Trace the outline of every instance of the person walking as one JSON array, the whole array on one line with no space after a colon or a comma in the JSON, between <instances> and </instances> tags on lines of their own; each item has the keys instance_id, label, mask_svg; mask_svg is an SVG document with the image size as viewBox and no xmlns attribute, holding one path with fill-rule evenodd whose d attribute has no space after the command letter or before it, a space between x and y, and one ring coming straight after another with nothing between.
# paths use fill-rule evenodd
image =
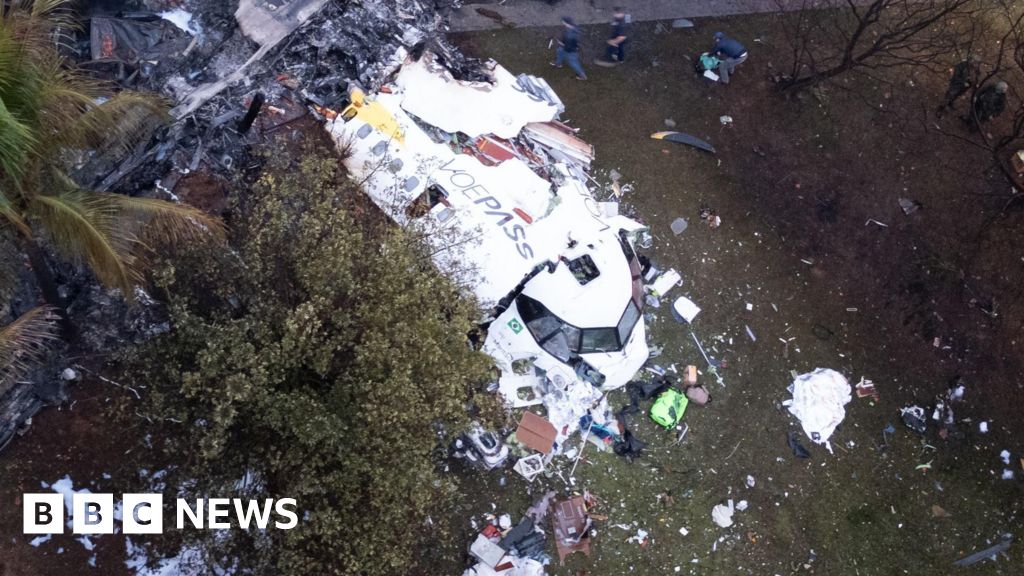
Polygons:
<instances>
[{"instance_id":1,"label":"person walking","mask_svg":"<svg viewBox=\"0 0 1024 576\"><path fill-rule=\"evenodd\" d=\"M606 67L614 66L623 62L626 55L626 46L628 42L628 30L630 18L623 7L615 7L613 11L613 19L611 23L610 35L606 43L604 58L595 58L594 63Z\"/></svg>"},{"instance_id":2,"label":"person walking","mask_svg":"<svg viewBox=\"0 0 1024 576\"><path fill-rule=\"evenodd\" d=\"M972 131L979 129L981 125L999 116L1005 110L1008 85L1005 81L1000 81L985 87L976 95L972 104L971 117L964 119L970 122Z\"/></svg>"},{"instance_id":3,"label":"person walking","mask_svg":"<svg viewBox=\"0 0 1024 576\"><path fill-rule=\"evenodd\" d=\"M587 77L579 61L579 30L574 21L571 17L566 16L562 18L563 29L562 34L556 54L556 60L550 63L553 67L561 68L564 61L574 71L578 80L586 80Z\"/></svg>"},{"instance_id":4,"label":"person walking","mask_svg":"<svg viewBox=\"0 0 1024 576\"><path fill-rule=\"evenodd\" d=\"M748 56L747 49L737 41L728 37L722 32L716 32L714 35L714 44L709 53L720 60L718 71L720 77L720 81L724 84L729 84L731 75L738 65L746 61Z\"/></svg>"},{"instance_id":5,"label":"person walking","mask_svg":"<svg viewBox=\"0 0 1024 576\"><path fill-rule=\"evenodd\" d=\"M941 118L946 110L954 110L955 102L977 84L980 73L981 58L977 55L972 55L953 67L946 94L943 101L936 111L936 116Z\"/></svg>"}]
</instances>

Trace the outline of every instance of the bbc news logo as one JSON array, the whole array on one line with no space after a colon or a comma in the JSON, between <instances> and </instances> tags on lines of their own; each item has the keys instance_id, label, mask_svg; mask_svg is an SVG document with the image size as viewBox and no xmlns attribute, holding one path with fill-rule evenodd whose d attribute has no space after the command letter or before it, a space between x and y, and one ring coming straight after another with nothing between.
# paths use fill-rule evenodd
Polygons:
<instances>
[{"instance_id":1,"label":"bbc news logo","mask_svg":"<svg viewBox=\"0 0 1024 576\"><path fill-rule=\"evenodd\" d=\"M178 498L175 504L175 524L178 531L188 527L199 529L228 529L232 527L229 521L233 513L239 528L248 529L252 526L262 530L272 526L277 529L288 530L297 527L296 500L291 498L255 500L221 498L197 499L193 506L188 500ZM113 534L116 511L113 494L72 493L71 531L75 534ZM65 499L62 493L34 493L23 495L23 533L28 534L63 534L65 527ZM131 493L122 495L121 520L123 534L160 534L164 531L163 498L162 494Z\"/></svg>"}]
</instances>

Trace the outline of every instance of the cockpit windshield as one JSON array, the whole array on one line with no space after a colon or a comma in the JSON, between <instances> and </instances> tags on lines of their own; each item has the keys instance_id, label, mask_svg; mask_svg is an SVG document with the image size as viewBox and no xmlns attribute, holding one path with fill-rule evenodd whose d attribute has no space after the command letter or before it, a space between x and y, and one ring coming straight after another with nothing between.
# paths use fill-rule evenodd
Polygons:
<instances>
[{"instance_id":1,"label":"cockpit windshield","mask_svg":"<svg viewBox=\"0 0 1024 576\"><path fill-rule=\"evenodd\" d=\"M568 362L575 356L582 354L621 351L628 342L635 326L642 316L643 302L643 288L640 264L631 246L625 238L620 238L623 251L628 263L631 276L631 297L615 327L580 328L566 322L547 309L541 302L524 294L517 295L516 304L528 330L545 351L561 361ZM588 264L594 276L598 273L591 259Z\"/></svg>"}]
</instances>

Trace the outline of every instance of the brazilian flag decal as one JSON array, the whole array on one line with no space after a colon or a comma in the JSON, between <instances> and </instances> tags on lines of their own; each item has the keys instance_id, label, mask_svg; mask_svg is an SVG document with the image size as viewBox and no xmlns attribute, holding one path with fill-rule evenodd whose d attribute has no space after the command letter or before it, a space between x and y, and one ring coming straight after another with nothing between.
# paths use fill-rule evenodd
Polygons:
<instances>
[{"instance_id":1,"label":"brazilian flag decal","mask_svg":"<svg viewBox=\"0 0 1024 576\"><path fill-rule=\"evenodd\" d=\"M508 327L516 334L518 334L523 330L523 326L517 318L513 318L507 322Z\"/></svg>"}]
</instances>

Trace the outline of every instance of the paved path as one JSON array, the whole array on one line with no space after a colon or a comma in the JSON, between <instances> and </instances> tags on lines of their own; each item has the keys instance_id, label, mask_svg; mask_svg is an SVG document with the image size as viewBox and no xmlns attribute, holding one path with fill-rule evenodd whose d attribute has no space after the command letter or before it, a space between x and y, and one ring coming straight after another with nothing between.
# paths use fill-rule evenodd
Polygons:
<instances>
[{"instance_id":1,"label":"paved path","mask_svg":"<svg viewBox=\"0 0 1024 576\"><path fill-rule=\"evenodd\" d=\"M778 11L781 4L795 7L804 3L799 0L566 0L560 0L552 4L545 0L508 0L504 3L466 4L460 10L452 12L450 19L450 31L471 31L503 28L502 23L478 13L477 8L501 15L509 24L517 27L558 26L563 15L570 15L581 25L609 22L614 5L624 5L635 21L665 20Z\"/></svg>"}]
</instances>

